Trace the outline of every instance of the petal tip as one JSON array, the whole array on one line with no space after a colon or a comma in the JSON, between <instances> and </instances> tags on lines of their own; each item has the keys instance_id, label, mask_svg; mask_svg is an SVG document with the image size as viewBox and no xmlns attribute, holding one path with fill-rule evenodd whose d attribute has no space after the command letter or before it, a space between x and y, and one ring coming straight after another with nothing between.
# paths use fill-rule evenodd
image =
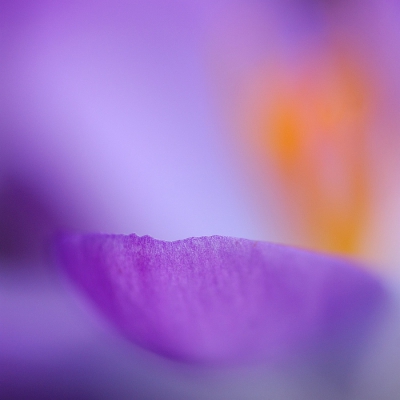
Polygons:
<instances>
[{"instance_id":1,"label":"petal tip","mask_svg":"<svg viewBox=\"0 0 400 400\"><path fill-rule=\"evenodd\" d=\"M385 297L384 287L373 275L344 260L269 243L219 236L192 238L171 242L157 240L147 235L104 235L100 234L78 235L67 234L59 237L58 244L61 262L69 275L89 296L96 304L133 342L167 357L194 362L218 363L248 360L266 361L288 357L318 343L331 349L350 348L363 334Z\"/></svg>"}]
</instances>

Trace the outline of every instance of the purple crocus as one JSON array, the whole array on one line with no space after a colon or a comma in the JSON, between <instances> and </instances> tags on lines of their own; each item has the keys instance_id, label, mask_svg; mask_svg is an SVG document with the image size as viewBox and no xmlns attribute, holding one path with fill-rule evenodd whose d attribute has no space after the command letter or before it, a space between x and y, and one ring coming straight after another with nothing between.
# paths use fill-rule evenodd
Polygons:
<instances>
[{"instance_id":1,"label":"purple crocus","mask_svg":"<svg viewBox=\"0 0 400 400\"><path fill-rule=\"evenodd\" d=\"M151 234L166 240L213 233L294 243L280 232L287 216L278 216L273 201L263 201L249 189L248 178L235 150L232 133L215 108L218 103L229 113L231 103L242 96L248 74L270 60L279 47L290 58L298 48L291 40L309 28L307 23L295 30L287 12L303 1L196 1L187 3L179 0L49 1L4 0L0 4L2 108L0 118L0 398L82 398L265 399L374 398L397 399L399 380L388 372L398 370L398 326L385 324L400 314L391 301L387 285L351 262L275 245L226 238L198 239L168 243L145 238L95 235L65 237L59 247L65 270L130 341L110 330L95 314L51 268L44 270L43 252L53 231L61 229ZM395 1L372 0L362 8L351 2L357 13L338 11L367 40L372 60L378 64L392 98L398 99L398 25ZM390 228L371 229L372 252L382 242L382 253L393 263L398 253L396 220L390 210L399 210L397 201L389 208L384 201ZM392 191L375 188L382 198L397 200ZM395 131L389 123L379 123L379 143L384 131ZM263 219L254 204L259 204L272 218ZM140 273L133 255L143 255ZM397 107L385 107L397 117ZM261 190L274 192L273 184ZM312 9L319 2L307 2ZM131 243L138 242L135 254Z\"/></svg>"},{"instance_id":2,"label":"purple crocus","mask_svg":"<svg viewBox=\"0 0 400 400\"><path fill-rule=\"evenodd\" d=\"M64 268L75 283L84 290L105 315L132 341L163 356L192 363L220 364L250 362L266 363L296 359L301 355L306 358L327 357L347 352L355 354L373 322L387 303L387 294L379 280L352 263L339 259L270 243L218 236L194 238L172 242L159 241L148 236L91 234L63 236L59 243L60 255Z\"/></svg>"}]
</instances>

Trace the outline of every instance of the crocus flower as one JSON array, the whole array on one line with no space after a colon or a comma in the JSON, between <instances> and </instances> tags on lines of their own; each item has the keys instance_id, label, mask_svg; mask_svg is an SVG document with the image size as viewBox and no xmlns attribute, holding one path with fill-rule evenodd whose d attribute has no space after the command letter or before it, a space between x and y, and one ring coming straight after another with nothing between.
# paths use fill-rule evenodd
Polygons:
<instances>
[{"instance_id":1,"label":"crocus flower","mask_svg":"<svg viewBox=\"0 0 400 400\"><path fill-rule=\"evenodd\" d=\"M389 397L397 381L389 372L397 370L397 326L388 324L384 312L390 304L387 284L347 262L259 242L255 265L249 258L248 241L227 239L199 239L183 242L190 254L184 252L178 243L170 244L146 239L97 236L66 238L61 247L66 271L117 328L116 333L82 300L50 261L46 272L40 255L49 243L50 234L59 228L90 231L149 234L168 240L195 235L221 234L288 242L287 237L278 236L276 226L290 225L291 217L277 213L278 225L262 217L247 199L257 192L241 180L242 166L233 155L231 134L215 116L212 73L217 67L224 79L231 77L228 72L245 70L265 52L264 44L287 24L286 18L273 18L269 12L277 3L250 1L208 1L184 3L177 1L28 1L1 1L1 62L0 213L1 260L0 265L0 397L23 398L180 398L187 399L266 398L344 398ZM149 260L148 269L155 265L155 252L164 247L172 250L159 268L174 273L175 259L185 253L187 262L202 246L210 267L203 276L210 298L205 298L192 282L179 291L189 299L184 303L156 276L149 275L146 290L160 289L152 300L145 290L137 299L123 286L143 282L123 273L117 283L111 269L118 264L126 272L130 267L116 247L136 240ZM350 286L365 294L365 301L346 284L328 285L330 297L312 298L322 291L323 271L347 275ZM252 275L243 273L254 265L261 278L275 277L276 288L289 287L270 299ZM292 268L309 283L309 290L301 291L298 283L287 281L288 273L274 275L267 265L276 266L282 273ZM129 317L137 301L145 307L142 329ZM393 54L385 23L381 36L381 53ZM245 330L252 306L261 323L254 331ZM295 316L287 294L298 295L300 314ZM89 272L100 281L97 289L78 274ZM230 262L222 264L217 250L227 246ZM243 328L243 339L234 328L224 341L224 325ZM272 193L278 186L259 182L257 187ZM173 311L172 300L186 313L181 320ZM215 56L227 53L234 57L224 64ZM331 316L329 304L339 306L338 317ZM226 302L218 293L216 284L226 289ZM340 307L347 294L353 309ZM208 315L202 307L208 304L216 309ZM399 312L389 307L388 315L395 319ZM223 16L234 14L236 19L230 24ZM236 99L228 89L222 97ZM158 306L155 299L165 300L165 308ZM384 236L397 244L396 234ZM168 321L182 328L173 332ZM275 334L266 329L267 323L276 328ZM110 265L112 255L122 262ZM274 214L278 208L262 205ZM115 292L100 291L103 284ZM294 49L272 40L290 52ZM237 285L242 274L243 292ZM338 326L330 329L331 321L338 321ZM237 310L242 321L234 321ZM92 261L102 254L110 257ZM120 331L131 341L123 341ZM263 303L270 306L264 314ZM298 336L290 327L299 328ZM87 245L87 254L79 251ZM252 287L262 293L250 293ZM127 301L115 301L126 295Z\"/></svg>"}]
</instances>

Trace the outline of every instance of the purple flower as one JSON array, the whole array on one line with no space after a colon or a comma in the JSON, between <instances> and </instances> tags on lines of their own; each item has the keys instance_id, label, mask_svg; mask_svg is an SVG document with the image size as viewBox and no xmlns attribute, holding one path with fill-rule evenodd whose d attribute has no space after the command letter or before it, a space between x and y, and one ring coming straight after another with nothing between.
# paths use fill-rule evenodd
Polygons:
<instances>
[{"instance_id":1,"label":"purple flower","mask_svg":"<svg viewBox=\"0 0 400 400\"><path fill-rule=\"evenodd\" d=\"M295 359L302 355L307 359L333 357L340 353L342 358L347 358L346 353L356 354L371 325L387 302L387 294L378 279L348 261L270 243L218 236L194 238L172 242L159 241L148 236L91 234L62 236L59 245L60 255L64 268L76 284L85 291L103 313L132 341L157 353L174 359L197 363L216 364L285 361Z\"/></svg>"},{"instance_id":2,"label":"purple flower","mask_svg":"<svg viewBox=\"0 0 400 400\"><path fill-rule=\"evenodd\" d=\"M398 328L387 327L383 312L389 296L374 277L347 262L273 245L258 243L255 250L245 250L252 242L239 240L239 247L228 239L212 239L219 250L202 254L211 264L201 264L204 274L173 274L179 247L189 241L168 244L139 238L142 255L148 250L149 268L155 263L154 252L164 247L178 250L158 264L164 275L126 272L116 282L109 256L119 254L117 242L131 239L82 238L75 249L67 237L61 248L68 271L124 334L138 344L168 357L159 357L111 333L52 269L45 255L52 232L62 230L148 233L169 240L194 235L221 234L293 243L294 223L285 213L280 215L272 197L278 182L255 185L263 194L253 192L241 157L244 149L236 144L237 107L250 89L249 78L281 53L291 62L309 48L324 30L309 32L307 15L315 8L335 7L335 15L361 39L378 68L387 92L382 109L396 116L399 89L397 52L398 34L395 2L374 0L361 8L356 4L312 3L304 9L302 1L277 2L148 0L126 1L4 1L0 5L2 110L0 124L0 398L168 398L181 399L274 398L342 398L351 391L341 387L339 396L332 388L350 381L359 399L384 397L398 380L387 372L397 371ZM370 227L368 249L375 254L376 249L395 265L398 253L396 216L398 204L392 190L373 187L382 199L395 199L375 218L382 225ZM226 374L229 368L204 368L203 364L244 365L250 363L263 364L261 370L250 369L243 380L240 374ZM390 118L371 127L382 145L384 131L395 132ZM318 373L302 373L305 365L316 365ZM188 290L172 291L186 277ZM208 239L193 239L194 247L203 248ZM388 170L397 171L396 146L391 146L395 161ZM223 263L222 248L231 248L225 254L233 263ZM103 250L107 255L100 264L93 261ZM88 262L83 262L82 246L88 246ZM137 282L137 298L126 286ZM261 285L263 279L271 283L271 292ZM178 275L181 281L161 280ZM90 250L91 244L98 243L98 250ZM385 332L394 332L388 341Z\"/></svg>"}]
</instances>

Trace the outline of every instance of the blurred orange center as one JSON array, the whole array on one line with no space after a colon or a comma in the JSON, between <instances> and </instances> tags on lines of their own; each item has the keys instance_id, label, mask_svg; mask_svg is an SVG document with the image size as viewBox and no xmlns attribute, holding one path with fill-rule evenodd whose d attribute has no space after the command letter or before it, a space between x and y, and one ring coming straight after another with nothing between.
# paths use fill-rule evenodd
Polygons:
<instances>
[{"instance_id":1,"label":"blurred orange center","mask_svg":"<svg viewBox=\"0 0 400 400\"><path fill-rule=\"evenodd\" d=\"M257 107L257 147L262 149L263 157L267 157L282 183L294 222L299 221L303 235L301 243L314 248L338 252L353 253L357 251L370 206L368 163L366 152L366 141L368 93L366 82L353 60L337 52L333 57L320 57L317 61L313 60L302 72L292 76L285 76L281 69L278 73L269 74L267 78L267 89L259 99Z\"/></svg>"}]
</instances>

